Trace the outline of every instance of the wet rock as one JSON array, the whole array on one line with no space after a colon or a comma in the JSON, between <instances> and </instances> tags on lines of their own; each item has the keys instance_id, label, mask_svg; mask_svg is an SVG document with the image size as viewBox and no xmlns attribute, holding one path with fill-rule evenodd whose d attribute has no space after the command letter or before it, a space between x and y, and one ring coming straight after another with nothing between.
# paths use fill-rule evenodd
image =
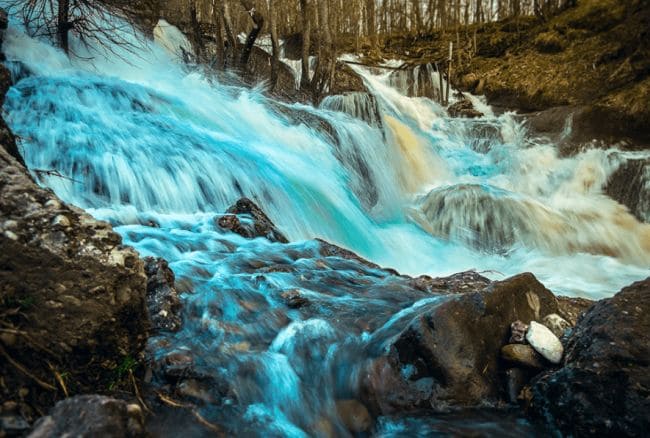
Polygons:
<instances>
[{"instance_id":1,"label":"wet rock","mask_svg":"<svg viewBox=\"0 0 650 438\"><path fill-rule=\"evenodd\" d=\"M2 414L0 417L0 436L4 437L6 433L9 436L23 436L30 430L30 426L21 416L17 415L12 415Z\"/></svg>"},{"instance_id":2,"label":"wet rock","mask_svg":"<svg viewBox=\"0 0 650 438\"><path fill-rule=\"evenodd\" d=\"M604 188L605 193L618 202L628 207L631 213L639 220L650 224L650 185L646 184L650 176L650 158L629 160L620 166L609 178Z\"/></svg>"},{"instance_id":3,"label":"wet rock","mask_svg":"<svg viewBox=\"0 0 650 438\"><path fill-rule=\"evenodd\" d=\"M482 289L490 284L491 280L481 275L475 271L471 270L454 274L450 276L433 278L426 275L422 275L411 280L410 285L416 289L432 293L463 293Z\"/></svg>"},{"instance_id":4,"label":"wet rock","mask_svg":"<svg viewBox=\"0 0 650 438\"><path fill-rule=\"evenodd\" d=\"M191 375L194 369L194 359L190 351L186 350L174 350L176 351L167 352L156 359L154 366L155 371L169 380L174 380L178 378Z\"/></svg>"},{"instance_id":5,"label":"wet rock","mask_svg":"<svg viewBox=\"0 0 650 438\"><path fill-rule=\"evenodd\" d=\"M227 214L218 219L218 225L222 228L230 230L247 238L264 237L273 242L288 243L288 239L279 231L268 217L254 202L247 198L241 198L232 206L228 208Z\"/></svg>"},{"instance_id":6,"label":"wet rock","mask_svg":"<svg viewBox=\"0 0 650 438\"><path fill-rule=\"evenodd\" d=\"M293 290L284 291L281 296L289 308L300 308L309 304L309 300L301 294L299 290L291 289Z\"/></svg>"},{"instance_id":7,"label":"wet rock","mask_svg":"<svg viewBox=\"0 0 650 438\"><path fill-rule=\"evenodd\" d=\"M563 296L557 296L558 308L558 314L568 322L572 327L575 326L578 320L594 303L594 301L588 299L582 298L567 297Z\"/></svg>"},{"instance_id":8,"label":"wet rock","mask_svg":"<svg viewBox=\"0 0 650 438\"><path fill-rule=\"evenodd\" d=\"M563 318L557 314L549 314L543 318L542 322L556 337L561 338L565 333L565 331L571 327L571 324Z\"/></svg>"},{"instance_id":9,"label":"wet rock","mask_svg":"<svg viewBox=\"0 0 650 438\"><path fill-rule=\"evenodd\" d=\"M510 326L511 331L511 335L509 339L509 343L512 344L516 343L521 344L525 344L525 336L528 329L528 325L519 320L513 322Z\"/></svg>"},{"instance_id":10,"label":"wet rock","mask_svg":"<svg viewBox=\"0 0 650 438\"><path fill-rule=\"evenodd\" d=\"M144 267L147 278L147 306L153 329L158 330L176 331L180 329L182 323L180 314L181 308L181 303L174 283L175 277L166 260L162 258L145 257L144 262Z\"/></svg>"},{"instance_id":11,"label":"wet rock","mask_svg":"<svg viewBox=\"0 0 650 438\"><path fill-rule=\"evenodd\" d=\"M339 257L347 260L351 260L360 263L360 264L372 269L382 269L380 266L365 259L364 259L353 252L346 249L330 243L324 240L316 238L318 239L314 239L319 243L319 253L324 257ZM396 271L391 271L395 273Z\"/></svg>"},{"instance_id":12,"label":"wet rock","mask_svg":"<svg viewBox=\"0 0 650 438\"><path fill-rule=\"evenodd\" d=\"M563 347L558 337L547 327L532 320L526 334L526 339L531 346L542 356L552 363L557 364L561 361L563 353Z\"/></svg>"},{"instance_id":13,"label":"wet rock","mask_svg":"<svg viewBox=\"0 0 650 438\"><path fill-rule=\"evenodd\" d=\"M427 305L423 305L405 328L392 337L381 360L376 360L367 370L363 383L364 401L374 412L387 413L424 409L443 410L451 406L473 406L489 403L498 403L503 384L499 375L499 359L501 347L506 343L510 335L510 320L530 321L535 319L540 311L545 314L558 312L555 297L531 274L522 274L500 282L493 282L483 290L456 295L443 296Z\"/></svg>"},{"instance_id":14,"label":"wet rock","mask_svg":"<svg viewBox=\"0 0 650 438\"><path fill-rule=\"evenodd\" d=\"M472 103L469 99L464 98L449 106L447 110L449 115L452 117L473 118L483 117L485 115L479 111L475 109Z\"/></svg>"},{"instance_id":15,"label":"wet rock","mask_svg":"<svg viewBox=\"0 0 650 438\"><path fill-rule=\"evenodd\" d=\"M361 76L354 71L350 66L343 62L337 61L335 66L333 79L328 94L342 94L352 92L369 92Z\"/></svg>"},{"instance_id":16,"label":"wet rock","mask_svg":"<svg viewBox=\"0 0 650 438\"><path fill-rule=\"evenodd\" d=\"M96 391L104 389L115 380L115 370L125 359L138 357L148 335L149 324L145 301L146 279L142 263L136 251L121 244L121 237L112 231L110 225L96 220L77 208L65 205L51 192L38 186L20 164L0 147L0 278L0 313L6 326L22 334L11 343L2 347L17 365L1 358L0 373L4 379L3 398L17 398L22 388L30 389L25 402L44 411L62 395L53 376L53 369L67 376L79 391ZM19 371L21 367L29 370L36 380Z\"/></svg>"},{"instance_id":17,"label":"wet rock","mask_svg":"<svg viewBox=\"0 0 650 438\"><path fill-rule=\"evenodd\" d=\"M508 401L513 404L517 403L520 394L523 389L530 379L530 373L523 369L515 367L517 368L508 368L505 373L506 377L506 389L508 397Z\"/></svg>"},{"instance_id":18,"label":"wet rock","mask_svg":"<svg viewBox=\"0 0 650 438\"><path fill-rule=\"evenodd\" d=\"M503 359L508 362L515 365L527 367L533 369L541 370L545 368L542 357L529 345L525 344L508 344L501 348L501 354Z\"/></svg>"},{"instance_id":19,"label":"wet rock","mask_svg":"<svg viewBox=\"0 0 650 438\"><path fill-rule=\"evenodd\" d=\"M350 432L355 433L361 433L369 431L372 425L372 419L366 407L358 401L353 399L349 399L345 400L338 400L336 403L337 412L343 423Z\"/></svg>"},{"instance_id":20,"label":"wet rock","mask_svg":"<svg viewBox=\"0 0 650 438\"><path fill-rule=\"evenodd\" d=\"M83 395L66 399L57 403L49 415L40 419L35 425L28 438L52 438L65 436L84 437L89 438L101 436L109 438L136 437L144 437L144 418L142 410L138 404L129 404L124 401L100 395Z\"/></svg>"},{"instance_id":21,"label":"wet rock","mask_svg":"<svg viewBox=\"0 0 650 438\"><path fill-rule=\"evenodd\" d=\"M566 435L581 436L645 436L650 428L650 401L648 390L650 386L650 278L624 288L612 298L599 301L588 310L575 327L567 345L564 367L541 376L533 382L528 412L535 418L548 422L550 426Z\"/></svg>"}]
</instances>

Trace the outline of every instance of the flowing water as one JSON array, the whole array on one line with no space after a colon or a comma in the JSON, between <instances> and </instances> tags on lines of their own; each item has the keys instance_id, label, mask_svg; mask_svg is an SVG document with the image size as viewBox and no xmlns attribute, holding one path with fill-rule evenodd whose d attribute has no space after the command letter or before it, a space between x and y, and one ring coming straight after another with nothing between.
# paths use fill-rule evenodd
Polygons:
<instances>
[{"instance_id":1,"label":"flowing water","mask_svg":"<svg viewBox=\"0 0 650 438\"><path fill-rule=\"evenodd\" d=\"M257 91L224 85L184 68L171 53L179 43L173 39L167 47L135 41L135 49L112 48L120 56L73 45L77 54L93 56L70 60L45 42L33 40L12 24L3 47L17 82L7 95L4 107L6 120L19 138L21 151L31 170L55 170L66 177L37 175L63 199L113 223L119 233L144 256L162 256L169 261L184 297L186 326L180 333L152 341L153 355L169 351L191 351L198 368L215 380L228 382L228 389L213 389L216 409L203 413L240 434L302 436L315 433L325 419L335 433L345 433L334 400L357 397L359 372L373 349L381 348L418 311L445 298L402 292L395 279L371 267L361 269L344 261L318 262L316 236L345 247L375 262L407 274L444 275L473 268L494 279L529 270L554 292L598 299L650 274L650 226L637 221L621 206L602 194L602 186L621 163L641 155L593 148L572 158L559 158L554 145L530 138L525 129L511 114L496 116L475 96L486 117L474 120L450 119L439 105L424 97L413 97L388 75L359 69L372 93L327 98L319 108L270 102ZM380 418L373 433L379 436L413 435L422 424L434 435L452 435L472 429L490 434L529 433L528 426L515 418L503 425L484 413L463 418L460 425L452 419ZM254 199L293 243L286 245L225 233L214 220L242 195ZM296 289L316 304L312 311L286 310L281 295ZM297 120L296 114L308 115L330 127L323 130Z\"/></svg>"}]
</instances>

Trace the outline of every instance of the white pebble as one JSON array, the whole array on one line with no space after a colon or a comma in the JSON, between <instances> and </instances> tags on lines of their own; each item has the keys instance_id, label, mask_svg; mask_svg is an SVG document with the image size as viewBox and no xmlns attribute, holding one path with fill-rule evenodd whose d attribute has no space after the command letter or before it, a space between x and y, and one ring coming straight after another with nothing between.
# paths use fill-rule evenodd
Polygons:
<instances>
[{"instance_id":1,"label":"white pebble","mask_svg":"<svg viewBox=\"0 0 650 438\"><path fill-rule=\"evenodd\" d=\"M526 339L531 346L542 356L552 363L557 364L561 361L563 353L563 347L558 337L549 329L545 326L534 321L531 321L529 328L526 334Z\"/></svg>"}]
</instances>

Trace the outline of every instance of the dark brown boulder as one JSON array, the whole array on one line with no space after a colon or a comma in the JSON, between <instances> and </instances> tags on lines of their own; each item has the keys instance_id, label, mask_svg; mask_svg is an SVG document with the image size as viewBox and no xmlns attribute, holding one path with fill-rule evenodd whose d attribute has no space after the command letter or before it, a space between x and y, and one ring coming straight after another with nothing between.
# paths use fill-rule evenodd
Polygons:
<instances>
[{"instance_id":1,"label":"dark brown boulder","mask_svg":"<svg viewBox=\"0 0 650 438\"><path fill-rule=\"evenodd\" d=\"M169 268L168 263L165 259L161 258L146 257L144 260L144 267L147 278L147 306L152 324L152 328L156 330L177 331L181 325L181 315L180 317L181 303L174 283L175 279L173 271Z\"/></svg>"},{"instance_id":2,"label":"dark brown boulder","mask_svg":"<svg viewBox=\"0 0 650 438\"><path fill-rule=\"evenodd\" d=\"M579 320L567 344L564 368L545 374L533 383L531 392L532 396L528 408L530 415L544 421L565 435L582 436L645 436L650 427L650 278L624 288L612 298L599 301Z\"/></svg>"},{"instance_id":3,"label":"dark brown boulder","mask_svg":"<svg viewBox=\"0 0 650 438\"><path fill-rule=\"evenodd\" d=\"M650 187L646 183L646 176L650 170L650 159L647 158L643 159L636 159L630 160L621 165L609 178L605 188L605 193L615 200L629 208L631 213L639 220L645 222L650 222Z\"/></svg>"},{"instance_id":4,"label":"dark brown boulder","mask_svg":"<svg viewBox=\"0 0 650 438\"><path fill-rule=\"evenodd\" d=\"M4 335L0 344L0 373L4 384L0 388L0 400L23 400L28 406L44 408L63 396L65 391L100 391L115 382L117 368L128 358L133 362L139 355L146 341L149 324L145 301L146 280L142 263L136 251L121 244L121 237L113 231L108 223L96 220L79 209L62 203L53 193L38 186L20 164L0 147L0 318Z\"/></svg>"},{"instance_id":5,"label":"dark brown boulder","mask_svg":"<svg viewBox=\"0 0 650 438\"><path fill-rule=\"evenodd\" d=\"M279 231L268 217L254 202L247 198L241 198L232 206L226 211L227 214L219 218L217 222L220 227L231 231L247 238L264 237L273 242L288 243L288 239Z\"/></svg>"},{"instance_id":6,"label":"dark brown boulder","mask_svg":"<svg viewBox=\"0 0 650 438\"><path fill-rule=\"evenodd\" d=\"M84 438L104 437L109 438L133 438L146 436L144 430L144 418L142 410L138 404L128 404L124 401L100 395L83 395L66 399L56 404L50 415L41 418L36 424L29 438L52 438L66 436Z\"/></svg>"},{"instance_id":7,"label":"dark brown boulder","mask_svg":"<svg viewBox=\"0 0 650 438\"><path fill-rule=\"evenodd\" d=\"M494 282L482 291L442 297L437 303L427 306L413 318L410 324L390 342L387 353L380 357L369 366L364 384L367 405L382 413L419 410L419 409L444 410L450 407L466 407L496 403L503 398L504 381L501 376L500 353L501 347L507 343L510 333L510 322L517 320L528 322L557 311L557 305L554 295L543 286L532 274L526 273L515 276L500 282Z\"/></svg>"}]
</instances>

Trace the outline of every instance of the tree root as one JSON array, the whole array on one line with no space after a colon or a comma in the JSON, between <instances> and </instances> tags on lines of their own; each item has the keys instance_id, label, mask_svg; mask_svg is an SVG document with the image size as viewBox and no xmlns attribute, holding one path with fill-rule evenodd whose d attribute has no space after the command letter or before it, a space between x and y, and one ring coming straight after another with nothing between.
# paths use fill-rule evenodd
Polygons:
<instances>
[{"instance_id":1,"label":"tree root","mask_svg":"<svg viewBox=\"0 0 650 438\"><path fill-rule=\"evenodd\" d=\"M10 364L16 368L19 371L29 377L33 380L41 387L47 390L53 391L57 390L55 386L49 384L43 381L37 377L29 371L22 365L11 357L1 345L0 347L0 355L4 356Z\"/></svg>"}]
</instances>

